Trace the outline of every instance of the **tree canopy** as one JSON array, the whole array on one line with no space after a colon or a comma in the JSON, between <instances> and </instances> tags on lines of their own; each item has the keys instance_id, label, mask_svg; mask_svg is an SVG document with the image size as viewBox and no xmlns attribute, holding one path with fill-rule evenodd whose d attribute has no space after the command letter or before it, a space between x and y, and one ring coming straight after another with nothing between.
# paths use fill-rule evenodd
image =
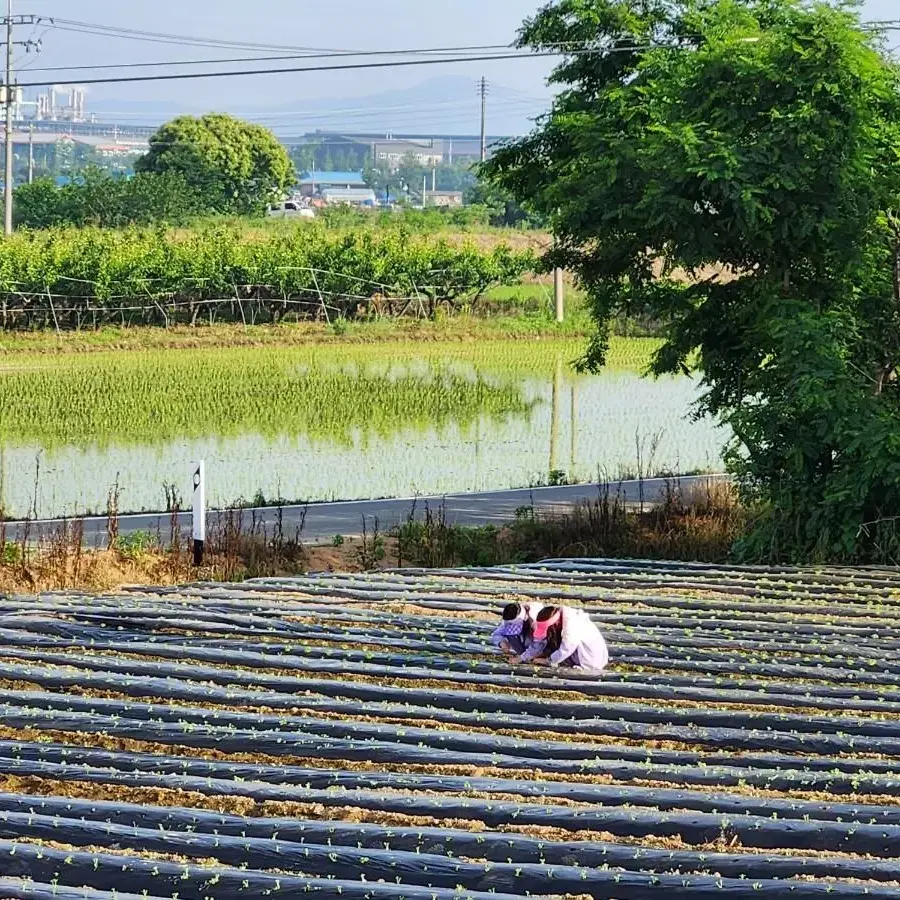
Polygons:
<instances>
[{"instance_id":1,"label":"tree canopy","mask_svg":"<svg viewBox=\"0 0 900 900\"><path fill-rule=\"evenodd\" d=\"M100 169L91 167L65 185L58 185L53 178L38 178L33 183L16 186L14 210L16 226L39 229L61 226L82 226L119 227L126 225L164 222L170 224L185 224L205 212L202 199L189 186L181 176L174 174L141 174L131 178L113 175Z\"/></svg>"},{"instance_id":2,"label":"tree canopy","mask_svg":"<svg viewBox=\"0 0 900 900\"><path fill-rule=\"evenodd\" d=\"M137 161L135 168L138 173L171 174L179 176L202 197L210 210L225 213L258 213L267 203L281 199L297 179L294 166L286 149L268 129L224 114L209 114L202 117L181 116L164 125L151 137L149 152Z\"/></svg>"},{"instance_id":3,"label":"tree canopy","mask_svg":"<svg viewBox=\"0 0 900 900\"><path fill-rule=\"evenodd\" d=\"M651 309L668 337L654 360L655 373L697 371L705 391L697 412L715 415L734 433L725 457L745 496L759 511L754 529L736 550L746 558L894 562L900 555L900 200L900 78L876 31L863 27L854 7L796 0L557 0L524 24L519 44L537 49L576 45L583 51L565 58L551 77L561 92L532 134L499 150L486 169L493 181L550 219L557 240L547 263L573 269L590 294L598 331L581 363L588 369L602 366L611 319L636 308Z\"/></svg>"}]
</instances>

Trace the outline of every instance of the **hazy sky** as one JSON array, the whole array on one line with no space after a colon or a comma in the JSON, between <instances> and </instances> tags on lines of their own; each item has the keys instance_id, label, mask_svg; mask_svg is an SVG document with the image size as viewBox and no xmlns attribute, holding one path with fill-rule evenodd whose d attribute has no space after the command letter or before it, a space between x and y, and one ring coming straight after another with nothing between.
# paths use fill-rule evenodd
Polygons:
<instances>
[{"instance_id":1,"label":"hazy sky","mask_svg":"<svg viewBox=\"0 0 900 900\"><path fill-rule=\"evenodd\" d=\"M365 50L505 44L511 41L523 19L534 12L543 0L280 0L158 0L130 4L121 0L15 0L15 13L31 13L152 32L265 44L336 49ZM447 118L462 112L469 81L475 102L475 81L484 73L496 88L491 102L496 110L524 119L540 110L548 93L543 82L550 65L547 60L507 61L321 74L302 74L154 84L89 87L88 109L92 101L112 112L116 101L171 101L198 111L206 108L258 110L262 117L270 106L289 106L298 110L315 99L357 97L412 87L440 76L457 76L456 99L438 98ZM42 28L43 53L21 57L20 81L62 78L64 73L29 71L46 67L217 58L254 55L244 50L218 50ZM900 0L868 0L864 5L866 18L890 18L900 15Z\"/></svg>"}]
</instances>

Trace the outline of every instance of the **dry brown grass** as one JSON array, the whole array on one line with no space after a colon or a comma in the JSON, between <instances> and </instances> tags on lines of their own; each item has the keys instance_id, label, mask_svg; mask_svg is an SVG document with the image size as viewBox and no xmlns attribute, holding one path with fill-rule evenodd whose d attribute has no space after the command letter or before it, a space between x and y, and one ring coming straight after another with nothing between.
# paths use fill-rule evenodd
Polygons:
<instances>
[{"instance_id":1,"label":"dry brown grass","mask_svg":"<svg viewBox=\"0 0 900 900\"><path fill-rule=\"evenodd\" d=\"M222 581L238 581L253 577L291 576L311 571L362 572L359 539L347 538L343 547L309 546L294 554L283 555L273 554L270 548L254 546L249 542L246 548L231 553L217 552L208 555L202 568L194 567L188 551L174 552L167 548L153 548L137 553L115 549L82 549L80 553L71 545L45 542L29 551L23 561L0 562L0 592L36 592L60 590L75 590L93 593L115 591L125 586L153 585L158 586L177 585L199 580ZM394 540L387 540L387 555L377 563L376 568L387 568L395 561Z\"/></svg>"},{"instance_id":2,"label":"dry brown grass","mask_svg":"<svg viewBox=\"0 0 900 900\"><path fill-rule=\"evenodd\" d=\"M570 508L548 513L527 509L505 527L470 527L448 524L441 510L427 510L424 521L409 522L394 533L343 538L340 546L305 544L301 526L288 535L280 526L265 528L242 509L218 514L211 525L204 566L194 568L187 538L173 525L166 539L159 535L119 536L116 512L111 509L106 547L90 549L83 546L83 524L76 520L40 535L25 534L10 542L0 523L0 592L33 592L53 590L112 591L127 585L175 585L200 580L235 582L254 577L292 576L312 571L351 572L417 565L435 568L462 565L498 565L560 556L677 559L722 562L746 525L747 515L726 483L710 481L698 488L669 487L661 502L639 509L610 491Z\"/></svg>"},{"instance_id":3,"label":"dry brown grass","mask_svg":"<svg viewBox=\"0 0 900 900\"><path fill-rule=\"evenodd\" d=\"M426 510L424 521L409 521L400 531L403 558L416 564L437 568L464 565L499 565L559 557L600 557L665 559L719 562L727 560L734 542L747 526L747 513L727 483L709 480L699 486L686 488L673 480L658 503L642 506L624 500L614 489L605 490L595 498L551 513L524 507L515 521L504 527L469 528L448 523L442 509Z\"/></svg>"}]
</instances>

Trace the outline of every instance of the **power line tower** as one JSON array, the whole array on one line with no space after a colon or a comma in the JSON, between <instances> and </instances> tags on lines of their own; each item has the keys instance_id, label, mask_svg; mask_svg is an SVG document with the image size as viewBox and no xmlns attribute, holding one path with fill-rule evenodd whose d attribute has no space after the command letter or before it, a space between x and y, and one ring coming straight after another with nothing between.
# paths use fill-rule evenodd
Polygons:
<instances>
[{"instance_id":1,"label":"power line tower","mask_svg":"<svg viewBox=\"0 0 900 900\"><path fill-rule=\"evenodd\" d=\"M6 67L3 94L3 103L5 110L5 139L4 190L4 234L12 234L13 224L13 111L16 105L16 90L13 77L14 46L22 46L28 51L40 49L40 41L14 41L14 27L39 24L46 19L33 15L12 15L12 0L7 0L6 15L0 21L6 30L5 46L6 50Z\"/></svg>"},{"instance_id":2,"label":"power line tower","mask_svg":"<svg viewBox=\"0 0 900 900\"><path fill-rule=\"evenodd\" d=\"M478 89L481 99L481 117L480 140L480 158L481 162L485 162L487 157L486 127L486 102L488 91L488 83L484 75L478 83Z\"/></svg>"}]
</instances>

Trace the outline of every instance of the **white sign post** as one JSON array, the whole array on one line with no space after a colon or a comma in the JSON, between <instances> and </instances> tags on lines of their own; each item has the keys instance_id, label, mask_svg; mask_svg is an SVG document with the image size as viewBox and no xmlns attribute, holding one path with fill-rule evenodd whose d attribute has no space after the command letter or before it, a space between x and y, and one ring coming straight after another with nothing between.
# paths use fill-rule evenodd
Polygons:
<instances>
[{"instance_id":1,"label":"white sign post","mask_svg":"<svg viewBox=\"0 0 900 900\"><path fill-rule=\"evenodd\" d=\"M205 468L204 461L199 461L193 471L193 502L192 506L193 518L193 561L195 566L202 566L204 546L206 538L206 511L205 488Z\"/></svg>"}]
</instances>

